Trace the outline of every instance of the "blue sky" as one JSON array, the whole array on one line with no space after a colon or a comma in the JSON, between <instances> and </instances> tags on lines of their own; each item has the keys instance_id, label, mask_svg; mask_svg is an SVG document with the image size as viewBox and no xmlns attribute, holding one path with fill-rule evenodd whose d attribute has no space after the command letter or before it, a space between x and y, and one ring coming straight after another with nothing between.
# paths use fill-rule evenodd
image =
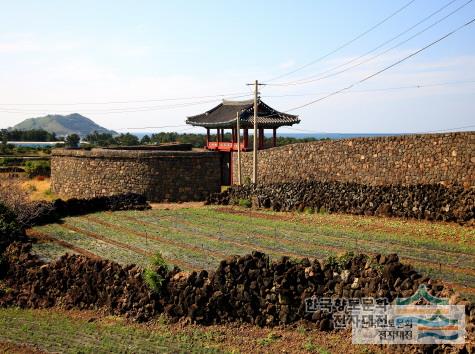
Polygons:
<instances>
[{"instance_id":1,"label":"blue sky","mask_svg":"<svg viewBox=\"0 0 475 354\"><path fill-rule=\"evenodd\" d=\"M10 126L26 118L47 114L80 112L108 128L118 129L183 125L186 116L200 113L219 103L220 97L194 100L93 104L114 101L131 101L238 93L242 95L251 94L245 83L258 79L263 81L295 69L330 51L366 30L408 2L410 0L386 1L131 1L20 1L1 1L0 27L0 119L2 127ZM355 88L357 92L341 94L293 112L300 115L302 122L296 129L324 132L424 132L475 125L475 83L384 91L371 91L377 89L475 80L475 24L464 29L423 53ZM470 3L461 10L411 41L365 64L331 78L303 85L262 87L262 96L266 102L283 111L315 99L347 85L392 63L475 17L475 3ZM416 0L397 15L367 35L324 60L274 82L295 80L320 73L357 57L416 23L450 1ZM405 39L468 1L455 0L451 5L392 44ZM178 103L194 103L184 107L169 107ZM184 127L142 130L182 130ZM201 132L199 128L187 132Z\"/></svg>"}]
</instances>

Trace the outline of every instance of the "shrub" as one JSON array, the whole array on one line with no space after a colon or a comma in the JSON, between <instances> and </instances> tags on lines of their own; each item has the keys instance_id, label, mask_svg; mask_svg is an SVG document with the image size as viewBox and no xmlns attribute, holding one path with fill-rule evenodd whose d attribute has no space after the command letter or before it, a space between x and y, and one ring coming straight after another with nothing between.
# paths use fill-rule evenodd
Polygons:
<instances>
[{"instance_id":1,"label":"shrub","mask_svg":"<svg viewBox=\"0 0 475 354\"><path fill-rule=\"evenodd\" d=\"M21 163L21 160L17 158L7 157L3 157L5 158L0 158L0 166L12 166L17 165Z\"/></svg>"},{"instance_id":2,"label":"shrub","mask_svg":"<svg viewBox=\"0 0 475 354\"><path fill-rule=\"evenodd\" d=\"M9 243L14 241L17 236L23 235L23 229L20 224L17 220L16 216L13 211L12 211L2 203L0 201L0 254L7 247Z\"/></svg>"},{"instance_id":3,"label":"shrub","mask_svg":"<svg viewBox=\"0 0 475 354\"><path fill-rule=\"evenodd\" d=\"M156 252L154 256L152 256L151 260L151 264L156 267L160 267L166 269L164 270L168 271L168 266L166 262L160 252Z\"/></svg>"},{"instance_id":4,"label":"shrub","mask_svg":"<svg viewBox=\"0 0 475 354\"><path fill-rule=\"evenodd\" d=\"M251 208L252 204L252 202L248 199L239 199L238 204L238 205L242 207Z\"/></svg>"},{"instance_id":5,"label":"shrub","mask_svg":"<svg viewBox=\"0 0 475 354\"><path fill-rule=\"evenodd\" d=\"M0 233L1 237L5 235L14 234L20 232L21 228L17 221L15 214L7 207L2 203L0 203Z\"/></svg>"},{"instance_id":6,"label":"shrub","mask_svg":"<svg viewBox=\"0 0 475 354\"><path fill-rule=\"evenodd\" d=\"M152 292L159 293L164 279L156 272L150 269L145 269L143 274L144 280L146 284Z\"/></svg>"},{"instance_id":7,"label":"shrub","mask_svg":"<svg viewBox=\"0 0 475 354\"><path fill-rule=\"evenodd\" d=\"M143 275L145 284L148 286L151 291L159 294L162 288L162 285L168 272L168 266L162 255L158 251L151 259L151 268L145 269Z\"/></svg>"},{"instance_id":8,"label":"shrub","mask_svg":"<svg viewBox=\"0 0 475 354\"><path fill-rule=\"evenodd\" d=\"M50 163L49 161L41 160L35 160L33 161L27 161L25 164L25 171L28 176L30 178L38 176L50 176Z\"/></svg>"}]
</instances>

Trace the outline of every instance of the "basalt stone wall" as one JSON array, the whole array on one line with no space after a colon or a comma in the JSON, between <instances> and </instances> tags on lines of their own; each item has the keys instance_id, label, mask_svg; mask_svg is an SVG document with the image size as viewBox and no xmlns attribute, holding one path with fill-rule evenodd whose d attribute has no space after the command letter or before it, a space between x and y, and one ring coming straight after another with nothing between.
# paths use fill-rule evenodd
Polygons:
<instances>
[{"instance_id":1,"label":"basalt stone wall","mask_svg":"<svg viewBox=\"0 0 475 354\"><path fill-rule=\"evenodd\" d=\"M360 138L295 144L259 151L258 160L259 183L275 183L307 180L353 182L368 185L405 185L442 183L447 185L460 184L467 188L475 185L475 132L460 132L456 133L404 135L403 136ZM252 176L252 152L242 153L242 171L243 181ZM233 166L237 166L237 154L233 154ZM237 181L237 168L233 168L234 181Z\"/></svg>"},{"instance_id":2,"label":"basalt stone wall","mask_svg":"<svg viewBox=\"0 0 475 354\"><path fill-rule=\"evenodd\" d=\"M61 196L72 198L91 198L101 196L108 196L127 193L135 193L144 195L149 201L179 201L204 200L209 194L220 191L220 155L212 152L178 151L112 150L103 149L79 150L55 149L52 153L51 164L51 172L52 190Z\"/></svg>"},{"instance_id":3,"label":"basalt stone wall","mask_svg":"<svg viewBox=\"0 0 475 354\"><path fill-rule=\"evenodd\" d=\"M132 265L122 266L114 262L75 255L65 255L54 261L46 264L30 253L31 246L17 243L11 245L4 254L4 262L0 264L0 278L5 286L0 289L0 307L15 306L23 308L47 308L58 306L68 309L99 309L115 315L123 315L138 321L150 320L160 313L166 313L170 321L184 320L206 325L233 322L246 322L261 326L287 325L304 320L301 324L324 331L335 329L344 323L324 310L308 311L313 302L312 297L340 299L385 298L389 304L396 298L406 298L415 294L419 289L437 297L447 298L449 303L465 306L466 329L465 346L386 346L381 348L384 352L405 353L473 353L475 329L475 304L465 300L444 283L424 276L407 264L402 264L396 254L384 255L346 255L321 261L314 259L291 260L287 257L272 261L264 254L256 251L244 256L233 256L221 261L216 270L185 273L176 268L168 272L163 266L152 269L164 280L158 292L151 292L145 285L141 268Z\"/></svg>"}]
</instances>

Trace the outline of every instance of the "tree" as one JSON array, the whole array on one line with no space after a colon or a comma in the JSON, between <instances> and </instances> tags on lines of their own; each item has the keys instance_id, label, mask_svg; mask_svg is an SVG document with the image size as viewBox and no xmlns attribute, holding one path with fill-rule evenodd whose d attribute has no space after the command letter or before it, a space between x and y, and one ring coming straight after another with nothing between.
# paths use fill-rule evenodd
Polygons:
<instances>
[{"instance_id":1,"label":"tree","mask_svg":"<svg viewBox=\"0 0 475 354\"><path fill-rule=\"evenodd\" d=\"M95 146L105 146L114 145L115 141L112 135L113 134L105 133L100 133L96 131L92 133L87 135L84 139L86 141Z\"/></svg>"},{"instance_id":2,"label":"tree","mask_svg":"<svg viewBox=\"0 0 475 354\"><path fill-rule=\"evenodd\" d=\"M65 144L68 147L73 148L77 148L79 145L80 139L79 135L75 134L71 134L66 137Z\"/></svg>"},{"instance_id":3,"label":"tree","mask_svg":"<svg viewBox=\"0 0 475 354\"><path fill-rule=\"evenodd\" d=\"M2 129L1 132L1 145L0 149L2 153L6 153L7 152L8 138L8 132L6 129Z\"/></svg>"},{"instance_id":4,"label":"tree","mask_svg":"<svg viewBox=\"0 0 475 354\"><path fill-rule=\"evenodd\" d=\"M134 146L139 145L139 141L138 137L132 134L128 133L124 134L120 134L119 136L115 137L115 141L117 145L126 146Z\"/></svg>"},{"instance_id":5,"label":"tree","mask_svg":"<svg viewBox=\"0 0 475 354\"><path fill-rule=\"evenodd\" d=\"M151 143L151 139L150 138L148 135L144 135L141 140L140 142L140 144L145 145L146 145Z\"/></svg>"}]
</instances>

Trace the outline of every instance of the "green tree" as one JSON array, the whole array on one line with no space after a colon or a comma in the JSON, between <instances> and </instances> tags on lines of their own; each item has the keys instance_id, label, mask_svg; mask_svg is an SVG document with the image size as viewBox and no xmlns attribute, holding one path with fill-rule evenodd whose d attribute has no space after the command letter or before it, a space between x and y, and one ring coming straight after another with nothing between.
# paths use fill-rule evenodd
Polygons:
<instances>
[{"instance_id":1,"label":"green tree","mask_svg":"<svg viewBox=\"0 0 475 354\"><path fill-rule=\"evenodd\" d=\"M145 145L146 145L151 143L151 139L150 138L148 135L144 135L141 140L140 142L140 144Z\"/></svg>"},{"instance_id":2,"label":"green tree","mask_svg":"<svg viewBox=\"0 0 475 354\"><path fill-rule=\"evenodd\" d=\"M2 153L6 153L7 152L8 138L8 132L6 129L2 129L1 132L1 145L0 149Z\"/></svg>"},{"instance_id":3,"label":"green tree","mask_svg":"<svg viewBox=\"0 0 475 354\"><path fill-rule=\"evenodd\" d=\"M117 145L126 146L134 146L139 145L139 141L138 137L132 134L128 133L124 134L120 134L119 136L115 137L115 142Z\"/></svg>"},{"instance_id":4,"label":"green tree","mask_svg":"<svg viewBox=\"0 0 475 354\"><path fill-rule=\"evenodd\" d=\"M79 135L75 134L71 134L66 137L65 144L67 147L76 148L79 146L80 139Z\"/></svg>"},{"instance_id":5,"label":"green tree","mask_svg":"<svg viewBox=\"0 0 475 354\"><path fill-rule=\"evenodd\" d=\"M105 146L114 145L115 143L114 136L113 138L112 134L106 133L100 133L96 131L92 133L87 135L84 139L84 141L86 141L95 146Z\"/></svg>"}]
</instances>

